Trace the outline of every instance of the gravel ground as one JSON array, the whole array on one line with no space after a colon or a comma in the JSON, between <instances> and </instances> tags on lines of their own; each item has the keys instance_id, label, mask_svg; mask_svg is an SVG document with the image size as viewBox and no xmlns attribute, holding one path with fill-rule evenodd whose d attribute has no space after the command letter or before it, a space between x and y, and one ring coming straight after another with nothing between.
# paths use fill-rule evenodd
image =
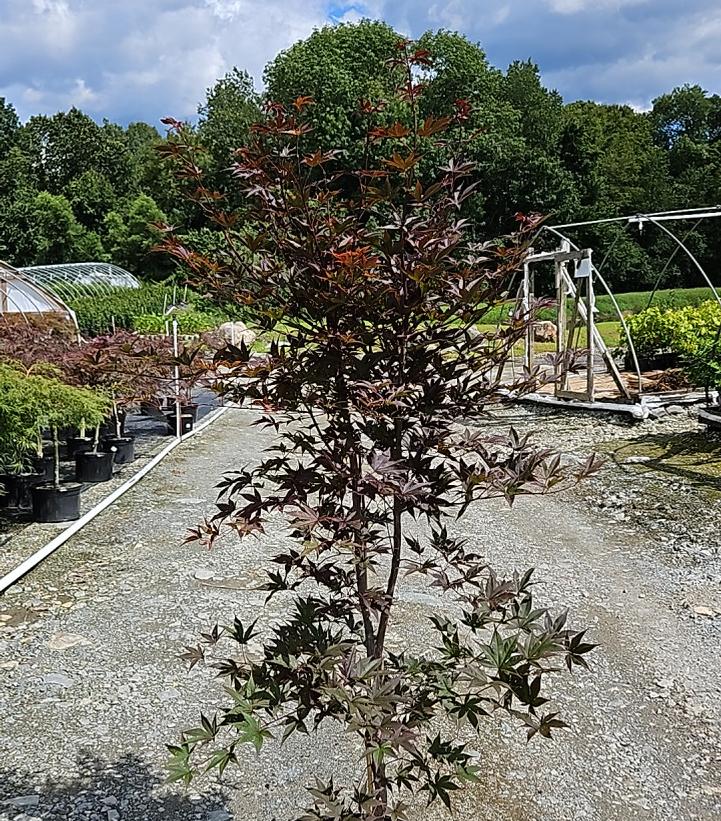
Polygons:
<instances>
[{"instance_id":1,"label":"gravel ground","mask_svg":"<svg viewBox=\"0 0 721 821\"><path fill-rule=\"evenodd\" d=\"M653 820L721 819L720 659L721 619L719 531L721 486L712 466L721 462L721 443L698 436L694 419L684 412L642 425L518 407L495 413L488 424L538 430L539 437L575 456L597 448L610 456L600 477L563 496L518 501L512 512L497 502L479 506L460 523L460 530L480 544L498 571L536 566L541 600L569 607L574 625L587 625L600 647L593 655L593 672L558 678L555 699L571 727L552 741L524 742L520 728L490 721L480 745L488 768L480 782L462 796L457 814L479 821ZM248 413L230 411L215 425L183 445L139 484L0 599L0 820L73 819L92 821L144 821L151 819L282 821L293 817L304 800L303 787L315 775L345 775L357 766L357 752L347 738L327 735L247 754L223 783L205 776L188 789L163 783L164 745L221 699L220 684L202 667L187 673L176 654L204 628L235 613L244 619L259 615L264 595L256 591L265 562L280 540L272 533L254 542L225 542L211 553L181 542L186 528L212 509L213 487L222 472L255 460L268 438L251 427ZM427 641L427 617L443 603L419 582L401 588L393 645L419 648ZM260 616L261 625L281 616L285 602L278 596ZM704 447L700 465L676 458L693 450L693 442ZM418 819L446 818L435 810L420 809Z\"/></svg>"}]
</instances>

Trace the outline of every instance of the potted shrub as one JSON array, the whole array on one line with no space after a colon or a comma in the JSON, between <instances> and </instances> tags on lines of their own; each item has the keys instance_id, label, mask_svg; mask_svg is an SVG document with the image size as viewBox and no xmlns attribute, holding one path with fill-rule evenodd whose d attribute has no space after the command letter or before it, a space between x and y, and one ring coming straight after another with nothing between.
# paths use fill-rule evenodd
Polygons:
<instances>
[{"instance_id":1,"label":"potted shrub","mask_svg":"<svg viewBox=\"0 0 721 821\"><path fill-rule=\"evenodd\" d=\"M76 478L79 482L88 483L98 483L112 480L113 473L114 453L99 449L101 424L98 422L95 427L95 433L91 441L92 443L91 449L76 454Z\"/></svg>"},{"instance_id":2,"label":"potted shrub","mask_svg":"<svg viewBox=\"0 0 721 821\"><path fill-rule=\"evenodd\" d=\"M2 500L3 506L20 507L29 507L29 491L32 486L45 480L45 473L34 469L31 454L35 452L39 435L36 424L37 396L32 392L37 380L29 378L16 364L0 364L0 395L2 399L0 406L0 464L3 468L2 479L3 489ZM40 438L40 451L42 455L42 442Z\"/></svg>"},{"instance_id":3,"label":"potted shrub","mask_svg":"<svg viewBox=\"0 0 721 821\"><path fill-rule=\"evenodd\" d=\"M67 426L79 426L83 421L87 424L99 425L107 412L108 404L104 396L87 389L70 386L55 379L44 379L46 384L40 387L44 400L38 423L50 429L53 447L54 468L52 481L36 485L32 490L32 503L34 519L40 522L59 522L70 521L80 517L80 493L82 486L79 482L62 482L60 474L59 430Z\"/></svg>"},{"instance_id":4,"label":"potted shrub","mask_svg":"<svg viewBox=\"0 0 721 821\"><path fill-rule=\"evenodd\" d=\"M125 433L125 420L129 410L137 406L147 397L156 395L160 380L155 350L139 337L131 332L122 331L109 336L95 338L83 348L74 366L75 381L85 386L100 390L110 398L111 416L101 428L100 449L105 452L112 453L116 463L121 464L134 460L134 439Z\"/></svg>"},{"instance_id":5,"label":"potted shrub","mask_svg":"<svg viewBox=\"0 0 721 821\"><path fill-rule=\"evenodd\" d=\"M686 368L689 378L693 383L705 390L707 403L706 407L699 410L698 417L700 422L712 430L721 430L721 326L714 340L701 346L688 356ZM712 392L715 392L715 401L712 401Z\"/></svg>"}]
</instances>

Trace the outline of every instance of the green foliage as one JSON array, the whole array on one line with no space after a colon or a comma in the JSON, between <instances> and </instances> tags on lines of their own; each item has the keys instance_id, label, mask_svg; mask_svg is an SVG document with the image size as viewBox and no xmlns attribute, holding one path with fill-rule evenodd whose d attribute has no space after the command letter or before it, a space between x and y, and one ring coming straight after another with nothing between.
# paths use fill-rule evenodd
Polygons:
<instances>
[{"instance_id":1,"label":"green foliage","mask_svg":"<svg viewBox=\"0 0 721 821\"><path fill-rule=\"evenodd\" d=\"M75 312L81 333L85 336L96 336L110 333L113 329L136 330L143 333L164 333L167 316L163 318L164 313L174 304L188 307L178 312L178 318L182 316L181 325L186 333L197 333L216 327L227 319L226 314L193 291L184 287L165 284L145 283L138 289L117 288L110 294L100 293L96 296L85 296L68 301Z\"/></svg>"},{"instance_id":2,"label":"green foliage","mask_svg":"<svg viewBox=\"0 0 721 821\"><path fill-rule=\"evenodd\" d=\"M418 112L423 118L452 115L458 98L469 101L462 155L476 163L474 196L467 199L463 212L479 235L493 235L511 230L514 211L548 214L552 221L582 220L628 213L716 204L721 184L721 96L687 85L656 98L650 112L589 101L564 104L557 93L543 85L536 65L517 59L504 71L489 64L482 47L454 31L426 31L419 44L433 54L433 64L419 70L418 79L426 83ZM149 252L159 236L147 223L160 220L179 227L179 233L198 234L211 228L207 214L194 213L181 195L188 182L175 180L157 151L169 143L151 124L136 122L124 128L108 121L100 125L76 108L50 116L34 116L21 125L11 103L0 97L0 256L18 266L94 259L114 261L144 278L163 279L170 273L165 261ZM246 143L264 102L277 101L289 105L301 94L315 98L303 144L308 151L332 144L355 161L379 146L365 144L364 116L358 109L359 99L378 99L385 108L377 119L409 125L409 102L394 99L387 64L401 35L383 22L367 21L324 27L279 54L265 69L266 93L256 94L250 76L237 67L209 88L196 126L187 126L207 148L199 160L208 184L227 196L235 196L223 172L232 163L232 150ZM623 225L602 225L577 231L574 241L610 253L603 273L615 291L654 285L675 245L655 228L636 236ZM712 219L691 229L686 241L705 269L713 272L721 253L721 222ZM683 254L677 254L658 287L701 285L697 269ZM446 145L427 157L418 173L426 173L459 147ZM75 222L63 204L48 202L48 216L38 211L39 193L66 198ZM236 225L244 224L245 214L239 208Z\"/></svg>"},{"instance_id":3,"label":"green foliage","mask_svg":"<svg viewBox=\"0 0 721 821\"><path fill-rule=\"evenodd\" d=\"M676 354L690 380L698 386L710 387L718 385L721 362L721 306L715 301L709 300L697 306L687 306L680 308L670 308L652 307L630 318L628 322L629 329L637 354L643 357L649 357L661 353Z\"/></svg>"},{"instance_id":4,"label":"green foliage","mask_svg":"<svg viewBox=\"0 0 721 821\"><path fill-rule=\"evenodd\" d=\"M7 363L0 362L0 394L4 397L0 407L0 464L22 466L31 451L35 447L44 428L58 429L69 426L94 426L100 424L108 413L110 406L109 398L102 394L85 388L72 387L59 380L59 372L47 367L45 374L31 373Z\"/></svg>"},{"instance_id":5,"label":"green foliage","mask_svg":"<svg viewBox=\"0 0 721 821\"><path fill-rule=\"evenodd\" d=\"M358 23L323 27L279 54L266 68L264 76L268 99L289 105L296 97L311 96L315 102L308 116L308 125L313 129L308 141L309 148L332 145L358 161L363 152L365 139L364 119L359 115L359 101L366 99L389 99L393 96L386 63L395 53L399 35L384 22L364 20Z\"/></svg>"},{"instance_id":6,"label":"green foliage","mask_svg":"<svg viewBox=\"0 0 721 821\"><path fill-rule=\"evenodd\" d=\"M152 249L159 243L163 233L154 225L166 222L166 217L151 197L144 194L139 194L120 208L107 213L104 222L106 237L106 246L111 259L116 263L132 271L136 271L149 278L157 278L167 276L170 272L167 260L157 254L151 254Z\"/></svg>"},{"instance_id":7,"label":"green foliage","mask_svg":"<svg viewBox=\"0 0 721 821\"><path fill-rule=\"evenodd\" d=\"M221 312L200 311L189 309L174 312L172 316L156 314L142 314L134 318L133 329L137 332L143 334L152 334L165 333L167 325L174 317L178 323L179 331L184 334L199 334L215 329L227 319Z\"/></svg>"},{"instance_id":8,"label":"green foliage","mask_svg":"<svg viewBox=\"0 0 721 821\"><path fill-rule=\"evenodd\" d=\"M14 107L4 97L0 97L0 157L3 157L8 152L15 142L20 126L20 122Z\"/></svg>"},{"instance_id":9,"label":"green foliage","mask_svg":"<svg viewBox=\"0 0 721 821\"><path fill-rule=\"evenodd\" d=\"M261 119L260 100L253 87L252 78L245 72L235 68L219 80L208 90L204 104L199 107L198 133L203 144L208 150L212 158L213 166L211 173L218 177L218 181L228 175L224 173L234 160L233 151L247 143L251 125Z\"/></svg>"}]
</instances>

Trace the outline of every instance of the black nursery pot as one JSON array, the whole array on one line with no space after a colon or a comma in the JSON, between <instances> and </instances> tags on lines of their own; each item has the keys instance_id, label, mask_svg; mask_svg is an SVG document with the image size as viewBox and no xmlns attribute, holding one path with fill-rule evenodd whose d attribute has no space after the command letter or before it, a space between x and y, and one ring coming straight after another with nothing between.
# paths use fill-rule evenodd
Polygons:
<instances>
[{"instance_id":1,"label":"black nursery pot","mask_svg":"<svg viewBox=\"0 0 721 821\"><path fill-rule=\"evenodd\" d=\"M76 456L76 469L75 474L78 482L89 483L97 483L111 481L113 474L113 453L105 452L96 453L90 452L85 453L81 453Z\"/></svg>"},{"instance_id":2,"label":"black nursery pot","mask_svg":"<svg viewBox=\"0 0 721 821\"><path fill-rule=\"evenodd\" d=\"M192 416L193 422L197 422L198 405L194 403L181 403L181 415L188 415Z\"/></svg>"},{"instance_id":3,"label":"black nursery pot","mask_svg":"<svg viewBox=\"0 0 721 821\"><path fill-rule=\"evenodd\" d=\"M181 436L193 430L195 420L192 414L187 414L183 413L181 416ZM167 413L166 416L170 434L176 434L176 412L171 413Z\"/></svg>"},{"instance_id":4,"label":"black nursery pot","mask_svg":"<svg viewBox=\"0 0 721 821\"><path fill-rule=\"evenodd\" d=\"M28 472L20 473L8 474L4 482L7 493L6 502L8 507L23 508L27 509L32 506L31 492L34 487L42 483L47 481L45 475L40 473Z\"/></svg>"},{"instance_id":5,"label":"black nursery pot","mask_svg":"<svg viewBox=\"0 0 721 821\"><path fill-rule=\"evenodd\" d=\"M126 464L131 462L135 459L134 448L134 437L124 437L108 436L103 438L101 445L103 451L113 455L115 464Z\"/></svg>"},{"instance_id":6,"label":"black nursery pot","mask_svg":"<svg viewBox=\"0 0 721 821\"><path fill-rule=\"evenodd\" d=\"M32 465L35 473L42 475L46 481L52 481L54 474L54 459L52 455L46 455L41 457L36 455L32 460Z\"/></svg>"},{"instance_id":7,"label":"black nursery pot","mask_svg":"<svg viewBox=\"0 0 721 821\"><path fill-rule=\"evenodd\" d=\"M66 444L68 459L74 459L78 454L87 452L92 450L94 442L92 438L86 437L75 436L67 439Z\"/></svg>"},{"instance_id":8,"label":"black nursery pot","mask_svg":"<svg viewBox=\"0 0 721 821\"><path fill-rule=\"evenodd\" d=\"M43 484L32 488L32 509L34 521L41 523L53 523L77 520L80 516L80 493L82 486L78 483L64 483L57 487L52 484Z\"/></svg>"},{"instance_id":9,"label":"black nursery pot","mask_svg":"<svg viewBox=\"0 0 721 821\"><path fill-rule=\"evenodd\" d=\"M8 474L0 473L0 508L7 508L9 499L8 484Z\"/></svg>"}]
</instances>

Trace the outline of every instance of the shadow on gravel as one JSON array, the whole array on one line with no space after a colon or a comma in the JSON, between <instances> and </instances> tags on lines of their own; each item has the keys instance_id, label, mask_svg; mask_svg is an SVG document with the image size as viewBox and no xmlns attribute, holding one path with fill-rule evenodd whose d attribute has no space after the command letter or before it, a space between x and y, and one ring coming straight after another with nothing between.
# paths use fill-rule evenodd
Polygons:
<instances>
[{"instance_id":1,"label":"shadow on gravel","mask_svg":"<svg viewBox=\"0 0 721 821\"><path fill-rule=\"evenodd\" d=\"M222 794L218 792L201 797L189 790L185 795L181 785L164 786L164 774L152 770L138 758L127 754L113 764L89 757L78 760L78 768L81 774L73 780L49 781L43 784L31 776L0 766L0 821L157 821L232 821L233 815L227 810Z\"/></svg>"},{"instance_id":2,"label":"shadow on gravel","mask_svg":"<svg viewBox=\"0 0 721 821\"><path fill-rule=\"evenodd\" d=\"M683 433L679 434L648 435L632 440L628 440L612 450L612 457L620 466L629 461L629 457L644 457L641 467L647 468L689 481L701 489L721 491L721 436L717 434L703 433Z\"/></svg>"}]
</instances>

